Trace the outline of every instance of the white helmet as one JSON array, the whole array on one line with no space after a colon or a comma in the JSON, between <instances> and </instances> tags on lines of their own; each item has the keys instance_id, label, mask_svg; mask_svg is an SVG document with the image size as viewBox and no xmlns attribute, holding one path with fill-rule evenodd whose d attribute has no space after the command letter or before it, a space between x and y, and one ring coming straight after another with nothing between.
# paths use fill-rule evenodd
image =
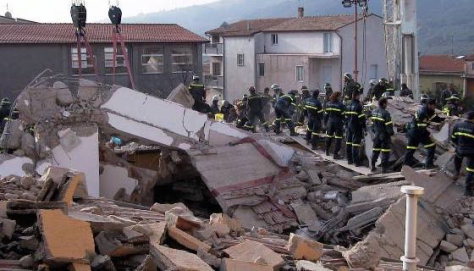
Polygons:
<instances>
[{"instance_id":1,"label":"white helmet","mask_svg":"<svg viewBox=\"0 0 474 271\"><path fill-rule=\"evenodd\" d=\"M281 89L279 85L277 84L273 84L271 87L272 91L273 90Z\"/></svg>"},{"instance_id":2,"label":"white helmet","mask_svg":"<svg viewBox=\"0 0 474 271\"><path fill-rule=\"evenodd\" d=\"M198 75L193 75L193 79L192 77L193 81L199 80L200 79Z\"/></svg>"},{"instance_id":3,"label":"white helmet","mask_svg":"<svg viewBox=\"0 0 474 271\"><path fill-rule=\"evenodd\" d=\"M369 83L371 84L369 85L376 85L377 84L377 80L373 79L371 79Z\"/></svg>"},{"instance_id":4,"label":"white helmet","mask_svg":"<svg viewBox=\"0 0 474 271\"><path fill-rule=\"evenodd\" d=\"M219 95L215 95L214 97L213 95L212 101L219 101Z\"/></svg>"}]
</instances>

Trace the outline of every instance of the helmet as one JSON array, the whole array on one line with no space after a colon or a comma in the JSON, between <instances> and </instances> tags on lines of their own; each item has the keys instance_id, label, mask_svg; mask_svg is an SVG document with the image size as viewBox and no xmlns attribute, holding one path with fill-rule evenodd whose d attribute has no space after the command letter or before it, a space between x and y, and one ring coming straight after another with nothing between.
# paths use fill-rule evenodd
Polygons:
<instances>
[{"instance_id":1,"label":"helmet","mask_svg":"<svg viewBox=\"0 0 474 271\"><path fill-rule=\"evenodd\" d=\"M456 94L452 94L452 96L447 99L451 100L460 100L459 96Z\"/></svg>"},{"instance_id":2,"label":"helmet","mask_svg":"<svg viewBox=\"0 0 474 271\"><path fill-rule=\"evenodd\" d=\"M298 91L296 90L290 90L288 94L296 96L297 94L298 96Z\"/></svg>"},{"instance_id":3,"label":"helmet","mask_svg":"<svg viewBox=\"0 0 474 271\"><path fill-rule=\"evenodd\" d=\"M306 86L302 86L301 90L304 91L306 90L309 91L308 87Z\"/></svg>"},{"instance_id":4,"label":"helmet","mask_svg":"<svg viewBox=\"0 0 474 271\"><path fill-rule=\"evenodd\" d=\"M219 101L219 95L214 95L212 99L212 101Z\"/></svg>"},{"instance_id":5,"label":"helmet","mask_svg":"<svg viewBox=\"0 0 474 271\"><path fill-rule=\"evenodd\" d=\"M377 81L375 79L371 79L370 81L370 85L376 85Z\"/></svg>"},{"instance_id":6,"label":"helmet","mask_svg":"<svg viewBox=\"0 0 474 271\"><path fill-rule=\"evenodd\" d=\"M352 75L348 73L344 73L344 78L347 79L352 79Z\"/></svg>"},{"instance_id":7,"label":"helmet","mask_svg":"<svg viewBox=\"0 0 474 271\"><path fill-rule=\"evenodd\" d=\"M331 88L331 84L329 83L325 83L324 88L326 89Z\"/></svg>"},{"instance_id":8,"label":"helmet","mask_svg":"<svg viewBox=\"0 0 474 271\"><path fill-rule=\"evenodd\" d=\"M192 81L196 81L200 80L199 76L195 75L194 75L192 79L194 80Z\"/></svg>"},{"instance_id":9,"label":"helmet","mask_svg":"<svg viewBox=\"0 0 474 271\"><path fill-rule=\"evenodd\" d=\"M379 82L383 83L381 82L386 83L389 81L385 78L381 78L379 81Z\"/></svg>"},{"instance_id":10,"label":"helmet","mask_svg":"<svg viewBox=\"0 0 474 271\"><path fill-rule=\"evenodd\" d=\"M1 105L10 105L11 103L9 99L10 98L3 98L1 101Z\"/></svg>"},{"instance_id":11,"label":"helmet","mask_svg":"<svg viewBox=\"0 0 474 271\"><path fill-rule=\"evenodd\" d=\"M422 102L427 101L430 99L428 95L426 94L422 94L420 98L421 103Z\"/></svg>"},{"instance_id":12,"label":"helmet","mask_svg":"<svg viewBox=\"0 0 474 271\"><path fill-rule=\"evenodd\" d=\"M272 90L277 90L281 89L279 85L277 84L273 84L271 87Z\"/></svg>"},{"instance_id":13,"label":"helmet","mask_svg":"<svg viewBox=\"0 0 474 271\"><path fill-rule=\"evenodd\" d=\"M247 90L251 93L255 93L256 91L255 87L252 86Z\"/></svg>"}]
</instances>

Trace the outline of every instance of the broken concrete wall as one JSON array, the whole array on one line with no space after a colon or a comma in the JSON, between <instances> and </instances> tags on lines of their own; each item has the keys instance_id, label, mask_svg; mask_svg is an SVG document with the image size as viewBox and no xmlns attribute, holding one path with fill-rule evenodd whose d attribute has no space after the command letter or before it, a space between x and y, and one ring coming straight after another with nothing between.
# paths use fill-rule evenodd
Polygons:
<instances>
[{"instance_id":1,"label":"broken concrete wall","mask_svg":"<svg viewBox=\"0 0 474 271\"><path fill-rule=\"evenodd\" d=\"M114 199L118 192L123 189L126 197L130 198L130 196L135 189L137 188L138 182L137 180L129 177L128 170L127 168L104 164L102 164L101 167L102 168L100 176L100 196L105 197L110 199Z\"/></svg>"}]
</instances>

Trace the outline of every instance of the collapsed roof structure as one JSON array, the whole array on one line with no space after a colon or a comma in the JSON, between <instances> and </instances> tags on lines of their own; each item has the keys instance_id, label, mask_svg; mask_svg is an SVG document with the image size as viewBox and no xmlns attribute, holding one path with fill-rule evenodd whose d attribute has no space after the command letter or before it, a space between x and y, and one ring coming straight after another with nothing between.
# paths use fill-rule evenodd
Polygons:
<instances>
[{"instance_id":1,"label":"collapsed roof structure","mask_svg":"<svg viewBox=\"0 0 474 271\"><path fill-rule=\"evenodd\" d=\"M14 261L7 264L19 265L28 260L27 268L47 266L53 269L70 265L77 270L115 270L157 270L211 270L216 267L225 270L296 270L321 270L322 265L334 269L344 266L366 268L382 267L393 268L403 253L404 202L400 189L402 185L413 184L425 187L426 195L421 204L418 244L420 264L441 267L448 265L448 254L463 249L466 254L474 248L468 243L446 248L446 233L455 230L457 235L470 237L472 224L469 211L472 206L461 200L462 189L443 173L404 168L402 173L362 176L344 165L281 142L290 139L264 134L249 134L230 125L209 120L206 115L191 110L192 99L184 86L177 87L166 101L125 87L105 85L82 79L66 78L60 75L43 75L35 79L16 100L14 105L20 112L19 119L9 121L2 136L2 147L8 152L0 156L2 235L11 245L0 248L5 257ZM413 102L396 99L390 103L394 122L402 127L409 107L398 104ZM468 260L452 257L450 264L467 264ZM73 250L66 249L61 242L63 236ZM439 162L450 160L447 156L440 156ZM115 144L111 138L117 138L124 144ZM57 223L68 226L55 227ZM46 254L34 253L41 250Z\"/></svg>"}]
</instances>

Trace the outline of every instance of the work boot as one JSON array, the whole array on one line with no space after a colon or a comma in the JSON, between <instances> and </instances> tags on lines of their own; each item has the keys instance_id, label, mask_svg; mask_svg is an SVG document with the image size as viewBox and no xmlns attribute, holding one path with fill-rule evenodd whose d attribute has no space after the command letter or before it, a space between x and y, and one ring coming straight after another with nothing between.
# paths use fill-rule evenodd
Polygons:
<instances>
[{"instance_id":1,"label":"work boot","mask_svg":"<svg viewBox=\"0 0 474 271\"><path fill-rule=\"evenodd\" d=\"M374 173L378 170L377 169L375 165L372 165L371 168L371 172Z\"/></svg>"},{"instance_id":2,"label":"work boot","mask_svg":"<svg viewBox=\"0 0 474 271\"><path fill-rule=\"evenodd\" d=\"M317 150L317 145L316 144L312 144L311 149L313 150Z\"/></svg>"},{"instance_id":3,"label":"work boot","mask_svg":"<svg viewBox=\"0 0 474 271\"><path fill-rule=\"evenodd\" d=\"M325 154L326 156L330 156L330 152L329 148L326 148Z\"/></svg>"},{"instance_id":4,"label":"work boot","mask_svg":"<svg viewBox=\"0 0 474 271\"><path fill-rule=\"evenodd\" d=\"M295 132L295 130L296 129L292 128L290 130L290 136L298 136L299 134Z\"/></svg>"}]
</instances>

